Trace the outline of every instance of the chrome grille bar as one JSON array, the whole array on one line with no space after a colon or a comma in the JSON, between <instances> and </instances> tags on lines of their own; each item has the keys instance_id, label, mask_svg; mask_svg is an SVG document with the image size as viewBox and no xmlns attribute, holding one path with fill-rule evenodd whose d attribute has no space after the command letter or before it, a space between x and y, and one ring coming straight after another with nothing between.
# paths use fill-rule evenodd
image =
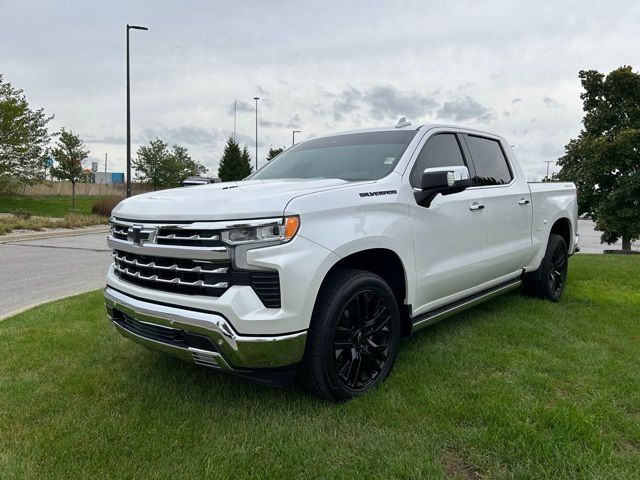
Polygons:
<instances>
[{"instance_id":1,"label":"chrome grille bar","mask_svg":"<svg viewBox=\"0 0 640 480\"><path fill-rule=\"evenodd\" d=\"M150 276L143 275L139 272L131 272L128 267L122 268L119 264L114 264L114 269L125 275L144 280L168 284L190 286L208 288L228 288L228 282L220 282L213 284L206 283L202 280L198 280L194 282L188 282L176 277L169 279L164 279L160 278L156 275L148 275Z\"/></svg>"},{"instance_id":2,"label":"chrome grille bar","mask_svg":"<svg viewBox=\"0 0 640 480\"><path fill-rule=\"evenodd\" d=\"M177 235L173 233L166 235L157 235L155 239L164 240L199 240L212 241L219 240L221 236L214 234L208 236L204 235L196 234L188 236Z\"/></svg>"},{"instance_id":3,"label":"chrome grille bar","mask_svg":"<svg viewBox=\"0 0 640 480\"><path fill-rule=\"evenodd\" d=\"M130 241L121 240L110 236L107 240L109 247L114 250L124 251L129 253L152 256L197 260L227 261L231 259L229 250L225 247L202 247L171 245L161 245L153 243L144 243L141 245L137 245Z\"/></svg>"},{"instance_id":4,"label":"chrome grille bar","mask_svg":"<svg viewBox=\"0 0 640 480\"><path fill-rule=\"evenodd\" d=\"M157 265L156 262L151 261L147 263L140 262L136 257L134 260L127 259L126 255L119 256L115 251L111 256L119 262L135 266L151 268L160 270L193 273L225 274L228 270L228 267L222 267L210 269L199 266L191 268L180 267L175 263L169 266Z\"/></svg>"}]
</instances>

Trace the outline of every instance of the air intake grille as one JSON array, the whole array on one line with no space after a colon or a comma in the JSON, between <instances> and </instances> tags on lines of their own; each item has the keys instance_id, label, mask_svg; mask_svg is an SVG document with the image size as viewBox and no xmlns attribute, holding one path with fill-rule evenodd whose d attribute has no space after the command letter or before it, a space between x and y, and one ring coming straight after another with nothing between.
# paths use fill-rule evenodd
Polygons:
<instances>
[{"instance_id":1,"label":"air intake grille","mask_svg":"<svg viewBox=\"0 0 640 480\"><path fill-rule=\"evenodd\" d=\"M112 319L116 323L123 328L139 336L159 342L169 344L177 347L186 348L190 347L208 351L216 352L217 350L212 340L205 336L191 333L183 330L153 324L139 321L121 312L116 310Z\"/></svg>"},{"instance_id":2,"label":"air intake grille","mask_svg":"<svg viewBox=\"0 0 640 480\"><path fill-rule=\"evenodd\" d=\"M251 272L251 277L250 281L252 287L265 306L269 308L281 308L280 287L278 272Z\"/></svg>"}]
</instances>

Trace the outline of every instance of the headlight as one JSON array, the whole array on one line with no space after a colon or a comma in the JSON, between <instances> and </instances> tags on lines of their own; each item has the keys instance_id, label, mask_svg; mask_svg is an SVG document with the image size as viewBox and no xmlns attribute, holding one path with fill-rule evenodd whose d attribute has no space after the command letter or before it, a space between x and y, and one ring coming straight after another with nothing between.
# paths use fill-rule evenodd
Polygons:
<instances>
[{"instance_id":1,"label":"headlight","mask_svg":"<svg viewBox=\"0 0 640 480\"><path fill-rule=\"evenodd\" d=\"M221 232L221 238L224 243L231 245L237 245L251 243L261 243L265 242L274 243L285 243L291 240L296 234L299 228L300 221L298 216L290 216L268 224L256 226L251 225L243 226L227 230Z\"/></svg>"}]
</instances>

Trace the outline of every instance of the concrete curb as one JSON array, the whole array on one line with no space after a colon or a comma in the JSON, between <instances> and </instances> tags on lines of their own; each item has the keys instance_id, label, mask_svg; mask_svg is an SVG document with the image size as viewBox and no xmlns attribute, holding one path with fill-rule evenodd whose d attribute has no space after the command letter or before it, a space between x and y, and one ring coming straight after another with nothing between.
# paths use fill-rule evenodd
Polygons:
<instances>
[{"instance_id":1,"label":"concrete curb","mask_svg":"<svg viewBox=\"0 0 640 480\"><path fill-rule=\"evenodd\" d=\"M64 231L57 231L53 232L51 231L37 232L14 235L8 234L9 235L0 236L0 244L10 242L32 240L52 238L57 238L102 233L106 233L110 230L108 225L103 226L78 229L71 229Z\"/></svg>"},{"instance_id":2,"label":"concrete curb","mask_svg":"<svg viewBox=\"0 0 640 480\"><path fill-rule=\"evenodd\" d=\"M100 288L96 289L91 289L58 296L51 297L47 299L42 300L28 306L22 307L12 311L4 314L0 314L0 322L11 317L19 314L36 307L46 304L76 296L81 294L90 292L100 290Z\"/></svg>"}]
</instances>

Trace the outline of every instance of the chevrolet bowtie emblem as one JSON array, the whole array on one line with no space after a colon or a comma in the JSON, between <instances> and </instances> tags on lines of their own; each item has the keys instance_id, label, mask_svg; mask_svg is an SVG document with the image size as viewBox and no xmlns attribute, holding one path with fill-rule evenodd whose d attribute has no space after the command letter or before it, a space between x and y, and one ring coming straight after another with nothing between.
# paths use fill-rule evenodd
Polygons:
<instances>
[{"instance_id":1,"label":"chevrolet bowtie emblem","mask_svg":"<svg viewBox=\"0 0 640 480\"><path fill-rule=\"evenodd\" d=\"M155 229L145 229L140 225L134 225L128 228L127 235L127 239L135 244L139 246L146 242L153 242L155 239Z\"/></svg>"}]
</instances>

